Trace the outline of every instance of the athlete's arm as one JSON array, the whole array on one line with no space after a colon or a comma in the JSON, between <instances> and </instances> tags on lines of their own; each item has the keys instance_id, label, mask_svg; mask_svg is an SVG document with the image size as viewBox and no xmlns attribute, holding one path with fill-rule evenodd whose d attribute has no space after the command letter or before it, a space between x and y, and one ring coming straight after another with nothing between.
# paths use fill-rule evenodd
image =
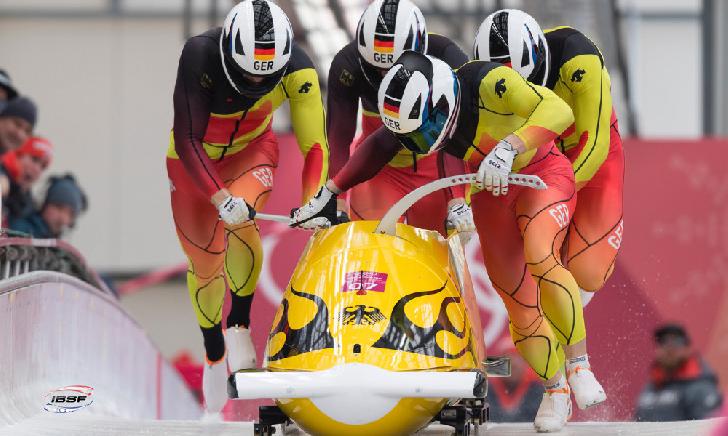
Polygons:
<instances>
[{"instance_id":1,"label":"athlete's arm","mask_svg":"<svg viewBox=\"0 0 728 436\"><path fill-rule=\"evenodd\" d=\"M197 186L206 197L210 198L217 205L217 200L223 199L228 196L219 193L224 189L224 185L211 160L206 153L202 145L210 114L211 101L213 93L211 81L203 70L208 61L205 40L201 38L191 38L185 45L180 57L173 97L174 116L173 127L175 150L191 179L196 181Z\"/></svg>"},{"instance_id":2,"label":"athlete's arm","mask_svg":"<svg viewBox=\"0 0 728 436\"><path fill-rule=\"evenodd\" d=\"M519 153L528 150L536 148L553 140L573 122L574 118L570 107L552 91L546 88L529 83L514 70L505 66L491 69L481 81L479 88L481 103L489 110L506 115L514 114L526 120L521 126L505 138Z\"/></svg>"},{"instance_id":3,"label":"athlete's arm","mask_svg":"<svg viewBox=\"0 0 728 436\"><path fill-rule=\"evenodd\" d=\"M359 184L368 180L375 176L397 153L401 149L401 145L394 135L384 127L381 127L372 134L367 137L359 146L352 155L347 163L329 183L327 187L336 193L340 193L348 190Z\"/></svg>"},{"instance_id":4,"label":"athlete's arm","mask_svg":"<svg viewBox=\"0 0 728 436\"><path fill-rule=\"evenodd\" d=\"M591 179L605 160L608 154L610 146L610 120L612 113L612 101L609 78L599 56L595 54L583 54L572 58L561 67L559 79L572 93L572 107L575 118L575 128L579 143L580 153L574 161L573 165L577 186L583 185Z\"/></svg>"},{"instance_id":5,"label":"athlete's arm","mask_svg":"<svg viewBox=\"0 0 728 436\"><path fill-rule=\"evenodd\" d=\"M437 155L438 171L438 177L441 178L464 174L466 173L466 165L465 161L452 155L443 150L439 150ZM447 193L449 204L466 202L465 195L465 185L457 185L447 189Z\"/></svg>"},{"instance_id":6,"label":"athlete's arm","mask_svg":"<svg viewBox=\"0 0 728 436\"><path fill-rule=\"evenodd\" d=\"M318 76L310 59L300 48L294 46L292 56L296 58L296 69L282 78L283 86L290 101L292 125L300 150L304 157L304 164L302 176L303 192L303 204L327 181L329 154L329 149L325 131L325 116Z\"/></svg>"},{"instance_id":7,"label":"athlete's arm","mask_svg":"<svg viewBox=\"0 0 728 436\"><path fill-rule=\"evenodd\" d=\"M354 83L354 75L345 68L345 59L344 53L340 51L334 58L329 71L327 87L327 135L330 150L329 165L329 177L336 176L349 159L350 147L355 135L357 120L359 95L354 87L362 85Z\"/></svg>"}]
</instances>

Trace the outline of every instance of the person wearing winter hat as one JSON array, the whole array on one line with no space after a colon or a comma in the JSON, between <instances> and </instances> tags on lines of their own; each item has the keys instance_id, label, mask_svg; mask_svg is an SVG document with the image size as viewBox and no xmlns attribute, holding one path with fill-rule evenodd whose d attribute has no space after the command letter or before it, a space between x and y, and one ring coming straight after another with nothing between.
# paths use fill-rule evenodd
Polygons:
<instances>
[{"instance_id":1,"label":"person wearing winter hat","mask_svg":"<svg viewBox=\"0 0 728 436\"><path fill-rule=\"evenodd\" d=\"M29 234L35 238L60 238L70 229L74 227L77 217L87 209L87 200L85 194L78 184L73 175L68 174L61 176L54 176L49 179L49 184L44 202L40 209L25 217L9 221L11 229Z\"/></svg>"},{"instance_id":2,"label":"person wearing winter hat","mask_svg":"<svg viewBox=\"0 0 728 436\"><path fill-rule=\"evenodd\" d=\"M716 373L701 356L699 352L691 346L691 340L684 326L674 323L668 323L659 326L654 330L653 337L655 345L653 362L650 368L649 378L638 398L634 417L636 421L660 422L665 421L684 421L710 418L720 409L723 399Z\"/></svg>"},{"instance_id":3,"label":"person wearing winter hat","mask_svg":"<svg viewBox=\"0 0 728 436\"><path fill-rule=\"evenodd\" d=\"M33 202L31 194L31 189L51 162L53 153L53 147L49 141L40 137L31 137L19 148L4 154L0 159L0 190L2 198L3 221L22 217L33 212Z\"/></svg>"},{"instance_id":4,"label":"person wearing winter hat","mask_svg":"<svg viewBox=\"0 0 728 436\"><path fill-rule=\"evenodd\" d=\"M31 135L35 126L37 118L37 108L34 102L29 98L24 96L20 96L7 102L7 103L0 113L0 155L17 148L24 144Z\"/></svg>"},{"instance_id":5,"label":"person wearing winter hat","mask_svg":"<svg viewBox=\"0 0 728 436\"><path fill-rule=\"evenodd\" d=\"M1 113L9 101L17 97L18 94L16 89L13 85L10 77L5 70L0 69L0 111Z\"/></svg>"}]
</instances>

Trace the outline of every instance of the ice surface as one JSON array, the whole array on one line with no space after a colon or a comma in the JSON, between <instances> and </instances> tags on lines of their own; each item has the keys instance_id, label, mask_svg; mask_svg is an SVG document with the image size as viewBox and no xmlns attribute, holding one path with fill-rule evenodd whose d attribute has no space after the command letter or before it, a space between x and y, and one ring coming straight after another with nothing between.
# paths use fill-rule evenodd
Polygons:
<instances>
[{"instance_id":1,"label":"ice surface","mask_svg":"<svg viewBox=\"0 0 728 436\"><path fill-rule=\"evenodd\" d=\"M247 436L253 434L253 424L249 422L234 422L214 423L195 421L141 421L68 415L64 416L45 414L0 430L0 435L26 436L73 435L96 436L132 436L136 435L183 436ZM562 436L587 435L593 436L632 435L662 435L699 436L707 435L710 429L718 423L718 418L713 420L659 423L608 422L580 423L571 423L557 435ZM482 426L477 434L490 436L532 435L536 434L531 423L513 424L496 424L490 423L485 430ZM448 435L452 434L452 428L440 425L431 425L417 435L431 436ZM304 432L294 431L288 435L302 436Z\"/></svg>"}]
</instances>

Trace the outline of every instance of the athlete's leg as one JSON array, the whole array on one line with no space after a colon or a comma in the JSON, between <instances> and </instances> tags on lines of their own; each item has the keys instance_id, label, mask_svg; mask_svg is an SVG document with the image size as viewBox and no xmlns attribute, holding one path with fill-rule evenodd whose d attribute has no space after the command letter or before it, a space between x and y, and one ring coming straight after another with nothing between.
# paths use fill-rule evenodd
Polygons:
<instances>
[{"instance_id":1,"label":"athlete's leg","mask_svg":"<svg viewBox=\"0 0 728 436\"><path fill-rule=\"evenodd\" d=\"M386 165L382 170L371 179L354 187L350 190L349 199L350 212L349 215L352 220L377 220L382 218L389 208L405 195L408 191L406 185L402 184L402 178L397 176L399 169Z\"/></svg>"},{"instance_id":2,"label":"athlete's leg","mask_svg":"<svg viewBox=\"0 0 728 436\"><path fill-rule=\"evenodd\" d=\"M586 337L582 308L578 286L574 278L561 262L560 248L568 228L570 217L576 203L575 190L572 177L562 175L557 172L546 174L540 174L549 189L543 190L524 189L516 202L516 212L518 216L518 225L523 236L525 257L529 271L540 289L541 305L546 317L551 324L558 340L564 347L568 358L574 344L580 344ZM551 160L568 162L562 156Z\"/></svg>"},{"instance_id":3,"label":"athlete's leg","mask_svg":"<svg viewBox=\"0 0 728 436\"><path fill-rule=\"evenodd\" d=\"M350 192L349 200L350 204L350 217L354 220L372 220L381 219L391 206L412 190L439 178L437 163L437 156L433 155L418 159L416 171L414 167L395 167L387 165L373 178L353 188ZM405 216L408 224L421 228L438 231L446 236L444 225L447 214L447 207L448 197L445 191L441 190L427 196L420 200L408 210Z\"/></svg>"},{"instance_id":4,"label":"athlete's leg","mask_svg":"<svg viewBox=\"0 0 728 436\"><path fill-rule=\"evenodd\" d=\"M407 223L416 227L437 231L446 236L445 222L447 218L449 200L452 198L448 190L439 190L424 197L416 203L408 210L406 215ZM445 176L444 168L440 168L440 153L435 153L418 160L416 170L412 167L403 168L399 169L398 176L407 187L407 192Z\"/></svg>"},{"instance_id":5,"label":"athlete's leg","mask_svg":"<svg viewBox=\"0 0 728 436\"><path fill-rule=\"evenodd\" d=\"M624 169L624 159L621 141L615 124L612 128L611 148L608 157L592 180L578 192L578 201L570 227L567 245L567 267L571 271L580 287L585 291L592 292L599 290L610 276L614 268L616 257L622 241L623 223L622 204Z\"/></svg>"},{"instance_id":6,"label":"athlete's leg","mask_svg":"<svg viewBox=\"0 0 728 436\"><path fill-rule=\"evenodd\" d=\"M512 206L512 202L523 188L513 186L506 197L495 197L484 191L472 196L472 205L474 217L481 244L485 264L490 280L504 302L509 315L511 336L518 351L543 380L551 380L560 377L558 355L557 351L559 346L551 327L545 318L540 306L537 286L529 274L525 263L523 241Z\"/></svg>"},{"instance_id":7,"label":"athlete's leg","mask_svg":"<svg viewBox=\"0 0 728 436\"><path fill-rule=\"evenodd\" d=\"M439 190L421 199L407 211L406 215L407 223L413 226L426 229L440 232L444 236L448 236L445 227L445 222L447 218L448 204L449 200L444 191Z\"/></svg>"},{"instance_id":8,"label":"athlete's leg","mask_svg":"<svg viewBox=\"0 0 728 436\"><path fill-rule=\"evenodd\" d=\"M224 251L224 227L218 216L218 212L208 199L203 196L189 178L180 160L167 158L167 165L171 191L171 205L176 229L182 248L188 259L187 286L194 311L203 334L206 355L209 362L216 362L222 359L225 351L223 335L220 323L225 290L225 281L223 275Z\"/></svg>"},{"instance_id":9,"label":"athlete's leg","mask_svg":"<svg viewBox=\"0 0 728 436\"><path fill-rule=\"evenodd\" d=\"M606 400L606 395L590 368L586 347L586 333L579 287L571 274L562 264L560 251L569 223L569 218L576 203L575 187L569 161L560 156L554 156L541 177L549 188L545 190L526 190L517 202L516 207L519 218L519 225L524 237L525 255L529 270L539 286L543 310L564 350L567 359L566 364L567 376L578 405L581 409L598 404Z\"/></svg>"},{"instance_id":10,"label":"athlete's leg","mask_svg":"<svg viewBox=\"0 0 728 436\"><path fill-rule=\"evenodd\" d=\"M225 237L227 244L224 269L231 292L231 309L226 322L228 328L234 326L250 327L250 310L254 292L262 266L263 256L259 229L254 221L248 221L235 226L225 226ZM241 197L256 210L262 210L273 187L273 179L278 160L278 145L274 134L268 134L254 141L242 151L231 157L218 168L225 183L232 195Z\"/></svg>"}]
</instances>

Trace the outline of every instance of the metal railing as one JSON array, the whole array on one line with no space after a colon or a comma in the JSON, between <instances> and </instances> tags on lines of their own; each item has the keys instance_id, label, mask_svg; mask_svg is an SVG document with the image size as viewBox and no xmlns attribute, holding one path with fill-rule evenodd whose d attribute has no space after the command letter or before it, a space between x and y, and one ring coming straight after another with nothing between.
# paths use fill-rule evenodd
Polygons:
<instances>
[{"instance_id":1,"label":"metal railing","mask_svg":"<svg viewBox=\"0 0 728 436\"><path fill-rule=\"evenodd\" d=\"M0 229L0 289L4 280L35 271L46 271L62 273L79 279L105 292L114 295L111 291L93 270L87 266L81 254L70 245L62 241L53 239L36 239L26 238L24 234Z\"/></svg>"}]
</instances>

